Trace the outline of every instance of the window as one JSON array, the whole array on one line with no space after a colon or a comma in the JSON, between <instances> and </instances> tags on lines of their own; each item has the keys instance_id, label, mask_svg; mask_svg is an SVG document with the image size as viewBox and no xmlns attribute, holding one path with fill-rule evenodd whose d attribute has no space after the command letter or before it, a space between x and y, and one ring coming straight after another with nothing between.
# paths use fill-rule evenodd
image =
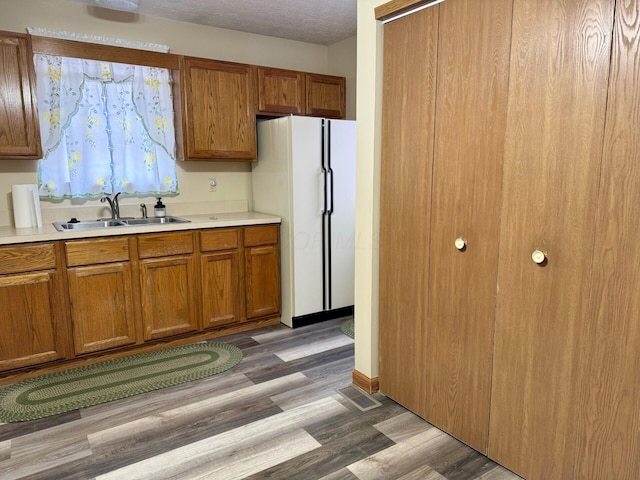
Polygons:
<instances>
[{"instance_id":1,"label":"window","mask_svg":"<svg viewBox=\"0 0 640 480\"><path fill-rule=\"evenodd\" d=\"M38 178L41 198L67 198L99 196L120 192L126 195L149 195L178 193L176 170L174 118L170 71L167 69L38 54L34 55L39 113L44 156L39 165Z\"/></svg>"}]
</instances>

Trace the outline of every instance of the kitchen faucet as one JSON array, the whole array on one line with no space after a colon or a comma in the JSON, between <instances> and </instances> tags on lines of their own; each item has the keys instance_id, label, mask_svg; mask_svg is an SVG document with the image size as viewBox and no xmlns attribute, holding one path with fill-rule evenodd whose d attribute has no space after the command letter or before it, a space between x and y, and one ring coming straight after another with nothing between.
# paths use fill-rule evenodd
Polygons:
<instances>
[{"instance_id":1,"label":"kitchen faucet","mask_svg":"<svg viewBox=\"0 0 640 480\"><path fill-rule=\"evenodd\" d=\"M119 204L118 197L121 192L117 192L112 199L107 194L100 198L101 203L108 202L111 209L111 215L112 220L116 220L120 219Z\"/></svg>"}]
</instances>

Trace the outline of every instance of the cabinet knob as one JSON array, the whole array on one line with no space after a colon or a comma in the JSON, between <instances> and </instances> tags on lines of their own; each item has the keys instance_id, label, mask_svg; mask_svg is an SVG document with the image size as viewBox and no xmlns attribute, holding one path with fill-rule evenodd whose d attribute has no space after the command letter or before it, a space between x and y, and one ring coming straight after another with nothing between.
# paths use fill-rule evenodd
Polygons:
<instances>
[{"instance_id":1,"label":"cabinet knob","mask_svg":"<svg viewBox=\"0 0 640 480\"><path fill-rule=\"evenodd\" d=\"M547 258L545 253L540 250L536 250L532 253L531 257L533 261L537 264L541 264L545 262Z\"/></svg>"},{"instance_id":2,"label":"cabinet knob","mask_svg":"<svg viewBox=\"0 0 640 480\"><path fill-rule=\"evenodd\" d=\"M454 242L456 249L457 249L461 251L465 249L466 247L466 242L463 238L459 237Z\"/></svg>"}]
</instances>

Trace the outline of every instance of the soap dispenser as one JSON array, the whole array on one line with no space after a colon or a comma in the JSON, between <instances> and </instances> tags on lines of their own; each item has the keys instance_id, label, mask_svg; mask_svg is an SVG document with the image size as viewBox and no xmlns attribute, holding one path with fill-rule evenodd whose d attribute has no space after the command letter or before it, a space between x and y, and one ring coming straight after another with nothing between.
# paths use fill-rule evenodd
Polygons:
<instances>
[{"instance_id":1,"label":"soap dispenser","mask_svg":"<svg viewBox=\"0 0 640 480\"><path fill-rule=\"evenodd\" d=\"M162 202L161 198L159 197L158 196L157 201L157 202L154 207L154 211L155 217L165 217L166 215L166 210L165 206Z\"/></svg>"}]
</instances>

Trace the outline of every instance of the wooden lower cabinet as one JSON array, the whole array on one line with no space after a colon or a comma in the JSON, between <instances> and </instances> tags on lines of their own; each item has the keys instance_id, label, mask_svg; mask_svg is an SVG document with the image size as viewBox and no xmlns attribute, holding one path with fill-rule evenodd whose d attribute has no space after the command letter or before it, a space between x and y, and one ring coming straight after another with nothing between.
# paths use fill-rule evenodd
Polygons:
<instances>
[{"instance_id":1,"label":"wooden lower cabinet","mask_svg":"<svg viewBox=\"0 0 640 480\"><path fill-rule=\"evenodd\" d=\"M255 318L279 313L280 298L279 265L279 249L275 246L251 247L245 251L246 261L246 284L247 306L247 319Z\"/></svg>"},{"instance_id":2,"label":"wooden lower cabinet","mask_svg":"<svg viewBox=\"0 0 640 480\"><path fill-rule=\"evenodd\" d=\"M241 282L244 277L244 272L241 260L240 238L242 229L235 228L204 230L200 232L200 270L202 290L201 295L201 301L203 328L213 327L241 322L246 318L243 313L244 289Z\"/></svg>"},{"instance_id":3,"label":"wooden lower cabinet","mask_svg":"<svg viewBox=\"0 0 640 480\"><path fill-rule=\"evenodd\" d=\"M113 264L96 265L73 268L68 271L69 290L71 302L71 315L75 350L75 354L84 354L132 344L136 342L136 330L132 294L131 266L127 263L117 263Z\"/></svg>"},{"instance_id":4,"label":"wooden lower cabinet","mask_svg":"<svg viewBox=\"0 0 640 480\"><path fill-rule=\"evenodd\" d=\"M58 288L59 280L55 272L45 271L0 276L0 305L2 305L2 318L1 323L3 333L0 337L0 370L6 370L45 363L63 358L58 335L60 317L55 298L60 293Z\"/></svg>"},{"instance_id":5,"label":"wooden lower cabinet","mask_svg":"<svg viewBox=\"0 0 640 480\"><path fill-rule=\"evenodd\" d=\"M142 313L143 335L145 341L194 331L198 330L197 311L197 289L194 238L194 233L190 231L139 235L138 240L138 254L141 259L139 264Z\"/></svg>"},{"instance_id":6,"label":"wooden lower cabinet","mask_svg":"<svg viewBox=\"0 0 640 480\"><path fill-rule=\"evenodd\" d=\"M223 333L276 323L280 312L279 224L272 225L202 229L174 232L141 234L0 247L0 305L4 309L0 319L0 326L6 334L0 335L0 372L12 371L3 376L27 375L22 369L35 366L40 370L60 368L51 362L85 356L82 361L98 357L98 353L113 350L104 355L120 355L119 349L157 348L158 343L212 338Z\"/></svg>"},{"instance_id":7,"label":"wooden lower cabinet","mask_svg":"<svg viewBox=\"0 0 640 480\"><path fill-rule=\"evenodd\" d=\"M201 299L203 328L213 327L241 322L244 318L242 301L244 289L242 283L243 272L241 266L240 236L243 229L235 228L221 228L200 231L200 276L202 284L202 292Z\"/></svg>"},{"instance_id":8,"label":"wooden lower cabinet","mask_svg":"<svg viewBox=\"0 0 640 480\"><path fill-rule=\"evenodd\" d=\"M0 247L0 304L2 311L0 318L0 326L2 330L0 337L0 371L30 366L65 358L67 342L64 287L61 273L60 254L54 242L29 245Z\"/></svg>"},{"instance_id":9,"label":"wooden lower cabinet","mask_svg":"<svg viewBox=\"0 0 640 480\"><path fill-rule=\"evenodd\" d=\"M212 327L240 322L242 320L241 305L240 264L238 250L206 254L201 256L202 302L204 328Z\"/></svg>"},{"instance_id":10,"label":"wooden lower cabinet","mask_svg":"<svg viewBox=\"0 0 640 480\"><path fill-rule=\"evenodd\" d=\"M150 340L195 331L198 327L195 310L197 299L194 282L195 274L194 257L178 256L174 257L145 260L140 262L140 278L142 302L142 318L144 329L144 340Z\"/></svg>"},{"instance_id":11,"label":"wooden lower cabinet","mask_svg":"<svg viewBox=\"0 0 640 480\"><path fill-rule=\"evenodd\" d=\"M280 311L281 292L280 287L280 264L279 231L277 225L246 227L244 240L245 250L245 277L246 299L246 313L247 319L257 318L269 315L277 315Z\"/></svg>"},{"instance_id":12,"label":"wooden lower cabinet","mask_svg":"<svg viewBox=\"0 0 640 480\"><path fill-rule=\"evenodd\" d=\"M136 343L136 318L134 308L129 240L126 236L106 239L78 240L65 242L66 259L74 346L75 354L85 354Z\"/></svg>"}]
</instances>

